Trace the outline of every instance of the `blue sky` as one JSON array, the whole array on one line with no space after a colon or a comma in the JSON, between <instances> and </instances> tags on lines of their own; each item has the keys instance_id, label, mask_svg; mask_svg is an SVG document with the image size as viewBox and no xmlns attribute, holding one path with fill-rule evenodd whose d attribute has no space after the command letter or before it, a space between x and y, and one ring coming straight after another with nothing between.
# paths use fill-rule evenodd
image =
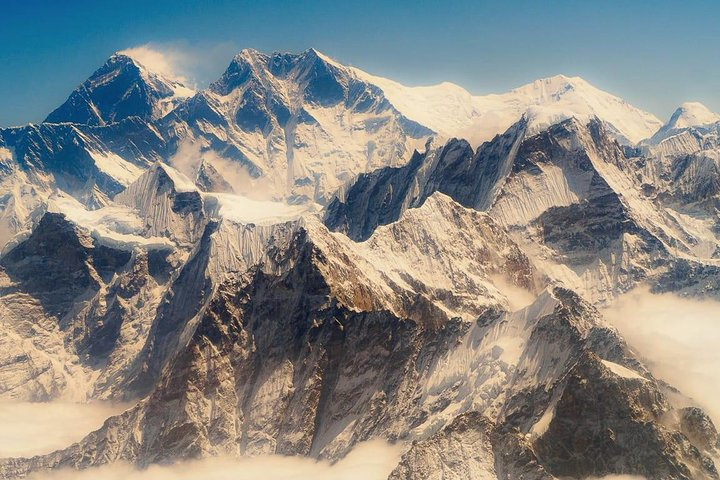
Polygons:
<instances>
[{"instance_id":1,"label":"blue sky","mask_svg":"<svg viewBox=\"0 0 720 480\"><path fill-rule=\"evenodd\" d=\"M213 1L195 2L155 0L77 1L0 0L0 127L39 121L115 51L144 44L172 53L183 72L201 87L218 76L236 51L248 46L264 51L300 51L312 46L344 63L412 85L452 81L477 94L501 92L539 78L560 73L582 76L593 84L665 119L682 101L701 101L715 111L720 111L720 1L655 2L645 1L512 1L504 2L464 1L259 1Z\"/></svg>"}]
</instances>

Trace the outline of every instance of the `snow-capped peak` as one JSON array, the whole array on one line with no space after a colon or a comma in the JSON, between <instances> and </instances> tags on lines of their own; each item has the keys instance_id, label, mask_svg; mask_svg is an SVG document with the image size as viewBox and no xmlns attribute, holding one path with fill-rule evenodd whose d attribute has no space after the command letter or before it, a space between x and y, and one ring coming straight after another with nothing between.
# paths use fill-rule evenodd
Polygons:
<instances>
[{"instance_id":1,"label":"snow-capped peak","mask_svg":"<svg viewBox=\"0 0 720 480\"><path fill-rule=\"evenodd\" d=\"M313 56L319 59L325 63L348 71L348 68L330 57L314 48L310 48L305 51L302 55L306 57Z\"/></svg>"},{"instance_id":2,"label":"snow-capped peak","mask_svg":"<svg viewBox=\"0 0 720 480\"><path fill-rule=\"evenodd\" d=\"M149 120L162 117L175 107L181 101L195 94L194 90L187 87L179 81L149 67L137 58L122 51L114 54L82 84L73 91L65 103L49 114L44 122L51 123L59 123L68 122L95 125L102 125L119 121L134 116Z\"/></svg>"},{"instance_id":3,"label":"snow-capped peak","mask_svg":"<svg viewBox=\"0 0 720 480\"><path fill-rule=\"evenodd\" d=\"M549 77L537 79L530 83L511 90L512 93L528 95L537 99L543 99L548 96L552 99L557 97L570 90L577 88L584 88L593 89L599 91L582 78L577 76L572 77L560 74Z\"/></svg>"},{"instance_id":4,"label":"snow-capped peak","mask_svg":"<svg viewBox=\"0 0 720 480\"><path fill-rule=\"evenodd\" d=\"M648 113L636 108L619 98L595 87L581 77L560 75L540 79L501 94L473 95L461 87L448 82L431 86L407 87L397 82L368 74L358 69L353 69L358 76L382 89L389 101L405 116L436 131L445 137L460 137L469 139L473 143L478 144L504 131L524 114L531 120L530 129L537 130L571 117L578 117L584 121L596 116L612 126L616 138L626 143L636 143L654 133L661 125L660 120Z\"/></svg>"},{"instance_id":5,"label":"snow-capped peak","mask_svg":"<svg viewBox=\"0 0 720 480\"><path fill-rule=\"evenodd\" d=\"M113 64L118 63L130 64L133 65L139 69L145 68L138 58L126 53L122 51L117 51L111 55L107 61L107 63Z\"/></svg>"},{"instance_id":6,"label":"snow-capped peak","mask_svg":"<svg viewBox=\"0 0 720 480\"><path fill-rule=\"evenodd\" d=\"M267 73L283 76L296 69L301 69L312 65L319 61L322 64L329 65L339 69L349 71L349 69L313 48L308 49L298 54L283 52L276 52L268 55L252 48L245 48L235 55L228 68L219 82L228 83L234 74L250 69L255 76ZM246 76L242 75L243 81Z\"/></svg>"},{"instance_id":7,"label":"snow-capped peak","mask_svg":"<svg viewBox=\"0 0 720 480\"><path fill-rule=\"evenodd\" d=\"M720 121L720 115L710 111L704 104L697 102L685 102L674 112L666 126L673 129L678 129L711 124Z\"/></svg>"},{"instance_id":8,"label":"snow-capped peak","mask_svg":"<svg viewBox=\"0 0 720 480\"><path fill-rule=\"evenodd\" d=\"M252 48L244 48L234 56L232 62L235 63L245 63L254 64L260 59L264 58L266 56L257 50Z\"/></svg>"},{"instance_id":9,"label":"snow-capped peak","mask_svg":"<svg viewBox=\"0 0 720 480\"><path fill-rule=\"evenodd\" d=\"M668 121L651 137L645 142L649 145L658 146L662 145L661 152L667 155L682 153L690 153L703 148L702 143L696 136L698 130L712 130L712 125L720 122L720 115L712 112L704 105L698 102L686 102L677 108Z\"/></svg>"}]
</instances>

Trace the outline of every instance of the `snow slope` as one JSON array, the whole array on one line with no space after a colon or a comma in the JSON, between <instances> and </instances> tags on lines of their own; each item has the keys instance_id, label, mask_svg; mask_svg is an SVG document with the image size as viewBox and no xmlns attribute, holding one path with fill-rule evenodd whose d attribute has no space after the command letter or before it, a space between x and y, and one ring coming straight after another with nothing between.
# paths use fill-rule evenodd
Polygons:
<instances>
[{"instance_id":1,"label":"snow slope","mask_svg":"<svg viewBox=\"0 0 720 480\"><path fill-rule=\"evenodd\" d=\"M652 135L662 126L662 122L654 116L631 105L620 98L600 90L581 78L559 75L538 80L505 93L484 95L473 95L457 85L447 82L432 86L408 87L391 80L368 74L358 69L354 69L358 76L380 87L392 104L406 116L436 131L445 137L465 138L476 145L505 131L525 113L530 120L531 131L536 131L573 116L585 122L595 115L611 125L616 137L625 143L636 143Z\"/></svg>"},{"instance_id":2,"label":"snow slope","mask_svg":"<svg viewBox=\"0 0 720 480\"><path fill-rule=\"evenodd\" d=\"M421 148L432 133L430 129L407 119L388 102L379 88L360 79L349 69L332 61L312 48L299 54L277 53L267 55L251 49L245 49L235 56L222 76L169 115L163 128L169 132L173 144L198 146L203 155L224 161L225 170L236 170L234 177L244 179L235 183L247 184L262 178L265 197L277 200L306 201L324 203L341 185L360 173L383 166L402 164L415 148Z\"/></svg>"},{"instance_id":3,"label":"snow slope","mask_svg":"<svg viewBox=\"0 0 720 480\"><path fill-rule=\"evenodd\" d=\"M685 102L675 111L666 126L672 128L683 128L706 125L720 121L720 115L711 111L704 105L698 102Z\"/></svg>"},{"instance_id":4,"label":"snow slope","mask_svg":"<svg viewBox=\"0 0 720 480\"><path fill-rule=\"evenodd\" d=\"M712 112L703 104L696 102L686 102L677 108L669 120L651 137L642 143L653 154L663 156L676 156L686 154L692 154L701 150L717 149L720 135L720 115Z\"/></svg>"},{"instance_id":5,"label":"snow slope","mask_svg":"<svg viewBox=\"0 0 720 480\"><path fill-rule=\"evenodd\" d=\"M631 144L656 132L659 121L576 77L552 76L500 95L474 96L452 84L411 88L346 67L312 49L297 55L241 51L218 81L198 94L157 80L133 59L116 56L50 117L64 123L0 130L0 227L19 233L0 257L0 397L37 400L143 399L69 448L36 458L0 460L0 478L12 478L47 468L82 468L121 459L142 465L208 455L291 454L338 460L357 443L376 437L401 442L408 449L391 478L586 478L621 472L657 478L718 478L711 457L717 453L717 433L701 409L686 409L664 398L669 386L658 382L593 306L643 281L683 293L716 295L720 288L716 212L720 157L693 133L712 115L692 104L670 123L697 140L702 156L674 156L661 169L639 148L621 148L612 137ZM462 139L431 149L433 134L493 140L477 148ZM327 226L321 222L319 204L352 179L328 208ZM687 136L672 145L692 147Z\"/></svg>"},{"instance_id":6,"label":"snow slope","mask_svg":"<svg viewBox=\"0 0 720 480\"><path fill-rule=\"evenodd\" d=\"M137 116L146 120L158 119L176 107L178 103L196 93L178 81L164 76L145 67L137 59L122 53L116 53L88 79L74 90L66 101L49 115L44 122L53 123L69 122L94 125L103 125L119 121L132 116Z\"/></svg>"}]
</instances>

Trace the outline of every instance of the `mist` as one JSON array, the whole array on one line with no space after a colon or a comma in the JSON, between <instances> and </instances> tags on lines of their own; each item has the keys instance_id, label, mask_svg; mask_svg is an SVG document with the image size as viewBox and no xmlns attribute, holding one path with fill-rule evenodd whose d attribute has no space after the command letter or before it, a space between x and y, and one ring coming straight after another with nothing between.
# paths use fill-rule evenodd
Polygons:
<instances>
[{"instance_id":1,"label":"mist","mask_svg":"<svg viewBox=\"0 0 720 480\"><path fill-rule=\"evenodd\" d=\"M601 477L591 477L586 480L646 480L646 478L641 476L631 475L609 475Z\"/></svg>"},{"instance_id":2,"label":"mist","mask_svg":"<svg viewBox=\"0 0 720 480\"><path fill-rule=\"evenodd\" d=\"M266 177L255 178L241 165L237 162L226 159L211 150L203 150L200 143L189 141L184 141L178 147L177 152L168 160L171 165L190 179L195 179L203 162L212 166L232 188L234 193L255 200L274 200L274 190L272 182Z\"/></svg>"},{"instance_id":3,"label":"mist","mask_svg":"<svg viewBox=\"0 0 720 480\"><path fill-rule=\"evenodd\" d=\"M126 463L117 463L97 468L91 468L83 471L63 470L33 475L27 478L31 480L219 480L264 480L273 479L298 480L385 480L400 460L403 447L390 445L382 441L374 440L357 445L345 458L334 464L302 457L289 457L274 455L238 458L218 457L200 460L179 462L172 465L162 466L154 465L144 470L139 470Z\"/></svg>"},{"instance_id":4,"label":"mist","mask_svg":"<svg viewBox=\"0 0 720 480\"><path fill-rule=\"evenodd\" d=\"M498 290L507 298L510 307L512 311L517 311L533 303L537 297L536 295L522 287L515 285L504 276L502 275L491 275L490 279Z\"/></svg>"},{"instance_id":5,"label":"mist","mask_svg":"<svg viewBox=\"0 0 720 480\"><path fill-rule=\"evenodd\" d=\"M34 480L253 480L279 479L300 480L384 480L398 463L404 448L400 445L391 445L378 439L358 444L345 458L334 464L303 457L288 457L276 455L236 458L230 456L178 462L172 465L154 465L141 471L129 463L121 462L80 471L68 469L36 473L27 478ZM0 402L0 458L13 457L26 457L44 454L70 446L101 426L106 419L125 410L130 405L95 402L86 404L59 402L45 403Z\"/></svg>"},{"instance_id":6,"label":"mist","mask_svg":"<svg viewBox=\"0 0 720 480\"><path fill-rule=\"evenodd\" d=\"M9 457L29 456L48 453L68 446L80 440L86 435L100 427L107 418L124 410L128 405L113 405L106 403L77 404L61 402L40 403L0 402L0 458Z\"/></svg>"},{"instance_id":7,"label":"mist","mask_svg":"<svg viewBox=\"0 0 720 480\"><path fill-rule=\"evenodd\" d=\"M720 425L720 302L710 300L690 299L671 294L653 295L646 289L637 289L619 298L610 308L604 311L606 319L620 331L632 348L636 350L654 375L677 388L686 396L690 397L710 415L716 425Z\"/></svg>"}]
</instances>

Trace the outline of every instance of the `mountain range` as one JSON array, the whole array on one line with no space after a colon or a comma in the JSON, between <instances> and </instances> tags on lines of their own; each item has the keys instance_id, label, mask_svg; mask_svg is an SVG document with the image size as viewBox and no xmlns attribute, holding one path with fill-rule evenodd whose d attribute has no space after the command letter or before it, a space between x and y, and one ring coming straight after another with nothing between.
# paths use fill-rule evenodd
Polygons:
<instances>
[{"instance_id":1,"label":"mountain range","mask_svg":"<svg viewBox=\"0 0 720 480\"><path fill-rule=\"evenodd\" d=\"M116 53L41 123L0 130L0 400L124 401L133 405L76 444L45 455L0 460L0 478L17 478L55 468L86 468L123 460L140 466L218 455L284 454L339 460L360 442L378 438L404 445L405 452L390 479L459 478L547 479L629 474L648 478L718 479L719 433L701 405L661 379L603 317L600 309L635 287L717 300L720 282L720 117L699 103L683 103L666 123L577 77L554 76L496 95L476 96L453 84L411 88L339 63L317 51L266 54L247 49L236 55L220 78L198 92L151 69L126 54Z\"/></svg>"}]
</instances>

